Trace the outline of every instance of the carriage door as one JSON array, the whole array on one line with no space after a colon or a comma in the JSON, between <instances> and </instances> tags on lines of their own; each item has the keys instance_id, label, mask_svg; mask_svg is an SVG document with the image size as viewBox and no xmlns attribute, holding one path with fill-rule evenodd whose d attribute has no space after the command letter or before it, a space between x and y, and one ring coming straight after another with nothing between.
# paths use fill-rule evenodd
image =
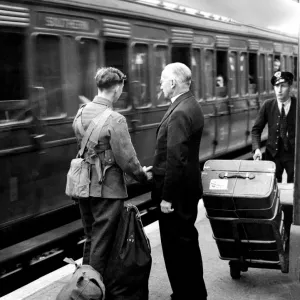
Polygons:
<instances>
[{"instance_id":1,"label":"carriage door","mask_svg":"<svg viewBox=\"0 0 300 300\"><path fill-rule=\"evenodd\" d=\"M64 192L66 181L66 171L68 167L68 161L70 161L70 149L76 146L74 141L70 143L68 139L70 136L70 120L67 120L67 111L65 98L66 94L66 85L64 84L63 69L63 39L61 35L57 34L46 34L37 32L32 34L32 44L34 56L34 89L41 92L36 95L39 98L35 99L39 106L39 120L44 124L45 138L45 145L39 162L40 166L39 177L37 187L39 194L37 213L48 211L59 208L72 202L66 197ZM74 102L78 99L73 99Z\"/></svg>"},{"instance_id":2,"label":"carriage door","mask_svg":"<svg viewBox=\"0 0 300 300\"><path fill-rule=\"evenodd\" d=\"M249 135L251 138L251 131L256 119L258 113L259 107L258 92L258 80L257 57L257 53L253 53L249 52L248 55L248 96L249 94L248 101L248 125ZM251 144L251 140L248 140L248 143Z\"/></svg>"},{"instance_id":3,"label":"carriage door","mask_svg":"<svg viewBox=\"0 0 300 300\"><path fill-rule=\"evenodd\" d=\"M1 13L4 17L0 25L0 38L1 42L0 53L0 80L1 84L0 95L0 163L1 167L0 178L0 249L5 245L9 244L11 241L1 239L1 228L9 222L13 223L17 219L28 217L33 209L35 196L36 160L38 155L34 146L34 134L33 117L30 112L30 105L28 97L28 91L27 56L28 52L27 45L27 31L29 24L29 12L26 8L5 6ZM8 21L13 18L14 22Z\"/></svg>"},{"instance_id":4,"label":"carriage door","mask_svg":"<svg viewBox=\"0 0 300 300\"><path fill-rule=\"evenodd\" d=\"M193 49L192 64L192 75L194 79L194 94L196 98L200 103L204 116L204 125L200 147L199 160L202 162L212 157L215 149L216 130L216 119L215 106L214 102L212 98L213 92L213 86L212 84L214 76L213 77L214 54L213 50L207 50ZM203 54L204 68L202 68L201 60L201 56Z\"/></svg>"},{"instance_id":5,"label":"carriage door","mask_svg":"<svg viewBox=\"0 0 300 300\"><path fill-rule=\"evenodd\" d=\"M228 96L228 54L227 50L217 50L215 57L216 64L215 65L215 75L213 79L213 87L215 91L215 95L214 102L216 110L215 114L216 122L216 130L215 151L214 155L221 155L227 152L229 139L229 133L230 125L229 121Z\"/></svg>"},{"instance_id":6,"label":"carriage door","mask_svg":"<svg viewBox=\"0 0 300 300\"><path fill-rule=\"evenodd\" d=\"M246 73L246 54L244 53L239 54L236 50L229 53L229 63L230 85L230 92L231 96L229 101L230 115L230 122L231 126L229 146L230 150L234 150L242 148L246 146L247 139L248 135L248 106L247 99L245 95L245 89L246 81L245 83Z\"/></svg>"}]
</instances>

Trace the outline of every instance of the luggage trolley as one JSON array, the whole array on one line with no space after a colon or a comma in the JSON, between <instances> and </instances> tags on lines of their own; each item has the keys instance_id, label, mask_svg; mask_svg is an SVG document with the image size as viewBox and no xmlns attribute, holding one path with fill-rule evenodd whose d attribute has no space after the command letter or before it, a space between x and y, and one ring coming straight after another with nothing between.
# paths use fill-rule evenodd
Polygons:
<instances>
[{"instance_id":1,"label":"luggage trolley","mask_svg":"<svg viewBox=\"0 0 300 300\"><path fill-rule=\"evenodd\" d=\"M205 164L202 174L203 190L203 200L206 211L206 215L210 222L221 260L229 260L230 274L233 279L240 278L241 271L245 272L250 267L260 268L279 269L284 273L288 273L288 252L287 241L288 237L284 225L284 218L279 199L279 192L275 176L275 163L268 161L224 160L208 160Z\"/></svg>"}]
</instances>

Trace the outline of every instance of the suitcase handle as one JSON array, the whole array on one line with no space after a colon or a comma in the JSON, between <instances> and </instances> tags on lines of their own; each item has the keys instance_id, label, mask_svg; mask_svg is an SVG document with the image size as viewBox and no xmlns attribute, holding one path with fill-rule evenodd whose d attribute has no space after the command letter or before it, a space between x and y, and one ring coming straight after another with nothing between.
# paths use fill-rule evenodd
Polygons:
<instances>
[{"instance_id":1,"label":"suitcase handle","mask_svg":"<svg viewBox=\"0 0 300 300\"><path fill-rule=\"evenodd\" d=\"M232 172L233 173L228 172L222 172L219 174L219 178L223 179L224 178L235 178L250 179L254 179L255 177L255 175L251 173L247 172L248 173L238 173L238 172L236 173Z\"/></svg>"}]
</instances>

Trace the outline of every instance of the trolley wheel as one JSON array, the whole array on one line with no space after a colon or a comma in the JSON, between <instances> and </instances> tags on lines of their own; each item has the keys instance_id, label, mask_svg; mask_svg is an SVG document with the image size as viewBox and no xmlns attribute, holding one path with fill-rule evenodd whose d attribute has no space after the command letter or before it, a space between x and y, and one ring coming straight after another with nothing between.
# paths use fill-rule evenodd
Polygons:
<instances>
[{"instance_id":1,"label":"trolley wheel","mask_svg":"<svg viewBox=\"0 0 300 300\"><path fill-rule=\"evenodd\" d=\"M230 274L233 280L234 279L240 279L241 277L241 269L240 264L236 262L230 261L229 265L230 267Z\"/></svg>"}]
</instances>

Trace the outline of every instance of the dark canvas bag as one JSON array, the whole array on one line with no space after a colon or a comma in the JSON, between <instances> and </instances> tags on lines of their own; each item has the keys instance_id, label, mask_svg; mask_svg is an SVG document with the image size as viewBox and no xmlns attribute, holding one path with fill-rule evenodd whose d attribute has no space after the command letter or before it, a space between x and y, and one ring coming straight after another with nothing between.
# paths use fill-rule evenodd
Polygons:
<instances>
[{"instance_id":1,"label":"dark canvas bag","mask_svg":"<svg viewBox=\"0 0 300 300\"><path fill-rule=\"evenodd\" d=\"M88 129L84 132L81 122L81 117L82 111L84 107L81 107L74 121L74 123L76 122L84 135L81 144L81 148L78 153L76 158L71 160L70 168L67 174L67 180L65 193L69 196L73 198L89 198L90 176L90 163L86 159L82 157L87 144L90 139L93 141L98 140L99 134L105 122L112 112L112 110L107 108L102 114L100 114L93 119L89 125Z\"/></svg>"},{"instance_id":2,"label":"dark canvas bag","mask_svg":"<svg viewBox=\"0 0 300 300\"><path fill-rule=\"evenodd\" d=\"M95 270L94 268L89 265L79 265L72 259L67 258L63 260L76 266L76 268L70 280L61 290L57 296L55 300L105 300L105 288L100 273Z\"/></svg>"},{"instance_id":3,"label":"dark canvas bag","mask_svg":"<svg viewBox=\"0 0 300 300\"><path fill-rule=\"evenodd\" d=\"M132 205L126 205L124 208L120 218L113 247L104 275L104 280L108 299L121 300L144 300L148 299L149 290L148 285L152 261L150 243L144 231L139 212L136 206Z\"/></svg>"}]
</instances>

